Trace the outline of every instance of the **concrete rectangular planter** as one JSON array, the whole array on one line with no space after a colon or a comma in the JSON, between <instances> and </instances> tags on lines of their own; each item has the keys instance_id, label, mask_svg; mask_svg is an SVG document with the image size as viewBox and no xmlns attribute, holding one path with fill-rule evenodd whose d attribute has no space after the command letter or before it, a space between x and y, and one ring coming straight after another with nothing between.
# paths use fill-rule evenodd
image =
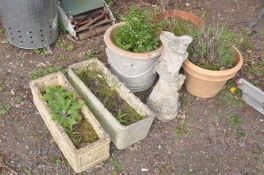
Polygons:
<instances>
[{"instance_id":1,"label":"concrete rectangular planter","mask_svg":"<svg viewBox=\"0 0 264 175\"><path fill-rule=\"evenodd\" d=\"M86 105L83 105L81 112L83 116L93 127L99 138L96 142L90 143L85 146L78 149L76 148L65 131L63 127L52 120L51 111L48 107L46 102L43 98L42 94L46 87L53 86L60 86L75 93L75 91L66 78L61 72L58 72L30 82L30 86L32 91L33 99L34 103L41 115L52 136L67 160L77 174L109 158L109 149L110 139L94 116L90 111Z\"/></svg>"},{"instance_id":2,"label":"concrete rectangular planter","mask_svg":"<svg viewBox=\"0 0 264 175\"><path fill-rule=\"evenodd\" d=\"M152 124L154 118L153 114L146 105L141 102L139 98L138 98L122 83L99 61L95 59L90 60L79 63L70 66L68 71L70 80L72 84L75 88L78 93L82 96L89 108L90 108L104 128L110 136L111 140L115 145L119 149L123 149L145 138L147 135ZM89 66L94 70L99 71L103 75L107 82L110 87L114 88L125 101L141 115L145 118L141 120L128 126L121 125L117 119L109 112L99 100L90 90L77 75L75 72L84 70L88 68Z\"/></svg>"}]
</instances>

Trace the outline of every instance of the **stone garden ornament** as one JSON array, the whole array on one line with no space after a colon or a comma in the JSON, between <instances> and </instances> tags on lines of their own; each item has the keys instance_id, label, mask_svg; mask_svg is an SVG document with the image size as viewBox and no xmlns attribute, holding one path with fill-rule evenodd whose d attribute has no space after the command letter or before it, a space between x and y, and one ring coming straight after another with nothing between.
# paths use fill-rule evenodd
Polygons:
<instances>
[{"instance_id":1,"label":"stone garden ornament","mask_svg":"<svg viewBox=\"0 0 264 175\"><path fill-rule=\"evenodd\" d=\"M156 66L156 70L159 75L159 79L157 83L152 92L148 98L147 103L150 108L154 111L156 116L158 120L165 121L172 120L177 116L180 105L179 100L178 102L179 95L178 91L180 90L183 84L186 77L178 73L184 61L187 59L188 55L187 49L189 45L193 39L189 36L182 36L178 37L174 35L174 34L170 32L165 31L161 34L160 38L163 44L164 49L158 62Z\"/></svg>"}]
</instances>

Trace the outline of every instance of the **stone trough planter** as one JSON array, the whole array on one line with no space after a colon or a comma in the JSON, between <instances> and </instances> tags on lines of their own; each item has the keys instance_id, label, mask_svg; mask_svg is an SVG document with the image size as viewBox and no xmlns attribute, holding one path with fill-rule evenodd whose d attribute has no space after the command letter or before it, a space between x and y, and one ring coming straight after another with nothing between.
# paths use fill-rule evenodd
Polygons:
<instances>
[{"instance_id":1,"label":"stone trough planter","mask_svg":"<svg viewBox=\"0 0 264 175\"><path fill-rule=\"evenodd\" d=\"M92 167L101 162L109 158L109 147L110 141L109 137L105 132L97 120L94 116L85 104L81 109L82 116L91 124L99 138L98 140L92 143L89 143L78 149L74 145L65 131L63 127L55 122L52 118L51 111L43 97L42 93L44 92L47 87L52 86L60 86L75 93L75 91L62 73L58 72L30 82L30 86L32 91L33 99L34 103L55 141L66 158L76 173L79 173L87 169Z\"/></svg>"},{"instance_id":2,"label":"stone trough planter","mask_svg":"<svg viewBox=\"0 0 264 175\"><path fill-rule=\"evenodd\" d=\"M95 59L90 60L79 63L73 65L69 67L69 78L76 90L83 98L86 102L89 108L90 108L104 128L110 136L111 140L115 145L119 149L123 149L145 138L148 133L154 118L153 114L146 105L141 102L124 84L119 81L117 77L112 74L101 62ZM89 67L101 73L109 86L117 91L122 99L124 99L136 112L144 117L143 119L136 122L128 126L121 125L117 119L106 109L102 103L91 91L79 77L78 77L76 72L85 70L89 69Z\"/></svg>"}]
</instances>

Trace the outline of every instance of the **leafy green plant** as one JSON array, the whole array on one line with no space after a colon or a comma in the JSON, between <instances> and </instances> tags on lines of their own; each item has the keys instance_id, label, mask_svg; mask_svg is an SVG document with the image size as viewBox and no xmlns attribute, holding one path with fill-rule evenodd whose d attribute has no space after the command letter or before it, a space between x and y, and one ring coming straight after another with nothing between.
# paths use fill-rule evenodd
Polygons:
<instances>
[{"instance_id":1,"label":"leafy green plant","mask_svg":"<svg viewBox=\"0 0 264 175\"><path fill-rule=\"evenodd\" d=\"M132 7L129 14L122 19L125 21L125 25L122 26L118 28L113 37L113 42L119 47L127 51L135 52L137 53L141 53L155 50L156 49L160 46L161 42L160 41L159 36L161 29L161 24L159 23L155 23L152 16L146 11L145 10L141 10L135 7Z\"/></svg>"},{"instance_id":2,"label":"leafy green plant","mask_svg":"<svg viewBox=\"0 0 264 175\"><path fill-rule=\"evenodd\" d=\"M48 49L42 48L38 49L34 49L33 52L38 55L43 56L45 56L49 54L47 50Z\"/></svg>"},{"instance_id":3,"label":"leafy green plant","mask_svg":"<svg viewBox=\"0 0 264 175\"><path fill-rule=\"evenodd\" d=\"M2 28L0 28L0 34L3 34L4 33L4 29Z\"/></svg>"},{"instance_id":4,"label":"leafy green plant","mask_svg":"<svg viewBox=\"0 0 264 175\"><path fill-rule=\"evenodd\" d=\"M178 140L185 135L188 135L189 133L189 128L188 130L187 125L185 121L186 120L181 120L179 121L179 125L175 130L175 132L177 140Z\"/></svg>"},{"instance_id":5,"label":"leafy green plant","mask_svg":"<svg viewBox=\"0 0 264 175\"><path fill-rule=\"evenodd\" d=\"M91 50L88 50L86 54L86 58L89 60L93 58L95 54L95 53L94 49L89 49Z\"/></svg>"},{"instance_id":6,"label":"leafy green plant","mask_svg":"<svg viewBox=\"0 0 264 175\"><path fill-rule=\"evenodd\" d=\"M231 45L238 43L238 36L233 32L224 26L220 26L219 24L208 25L205 27L200 29L189 21L178 18L175 19L172 19L167 22L165 29L173 32L176 36L187 35L193 37L193 41L190 45L188 49L189 55L189 59L195 64L203 68L213 70L223 70L231 68L235 65L236 58L235 57L235 52Z\"/></svg>"},{"instance_id":7,"label":"leafy green plant","mask_svg":"<svg viewBox=\"0 0 264 175\"><path fill-rule=\"evenodd\" d=\"M24 168L24 173L27 175L32 175L32 173L30 169L26 168Z\"/></svg>"},{"instance_id":8,"label":"leafy green plant","mask_svg":"<svg viewBox=\"0 0 264 175\"><path fill-rule=\"evenodd\" d=\"M67 61L71 59L71 58L62 54L59 56L60 61L61 60Z\"/></svg>"},{"instance_id":9,"label":"leafy green plant","mask_svg":"<svg viewBox=\"0 0 264 175\"><path fill-rule=\"evenodd\" d=\"M62 125L65 130L69 135L72 139L73 136L75 138L76 134L74 131L74 125L78 124L79 121L81 121L82 117L80 113L80 110L83 104L83 103L78 100L75 94L61 87L48 87L45 92L43 96L52 112L52 116L53 120Z\"/></svg>"},{"instance_id":10,"label":"leafy green plant","mask_svg":"<svg viewBox=\"0 0 264 175\"><path fill-rule=\"evenodd\" d=\"M253 42L252 42L250 37L252 33L249 28L245 28L247 27L243 28L242 27L240 34L240 38L239 42L240 46L239 48L243 51L245 51L249 50L254 49L254 45Z\"/></svg>"},{"instance_id":11,"label":"leafy green plant","mask_svg":"<svg viewBox=\"0 0 264 175\"><path fill-rule=\"evenodd\" d=\"M3 92L4 91L4 87L1 83L0 85L0 92Z\"/></svg>"},{"instance_id":12,"label":"leafy green plant","mask_svg":"<svg viewBox=\"0 0 264 175\"><path fill-rule=\"evenodd\" d=\"M246 137L246 131L242 129L237 129L236 132L236 136L238 136L238 138L242 140L243 139Z\"/></svg>"},{"instance_id":13,"label":"leafy green plant","mask_svg":"<svg viewBox=\"0 0 264 175\"><path fill-rule=\"evenodd\" d=\"M123 113L119 111L118 112L116 116L116 119L122 124L124 125L126 122L126 118L125 120L126 114Z\"/></svg>"},{"instance_id":14,"label":"leafy green plant","mask_svg":"<svg viewBox=\"0 0 264 175\"><path fill-rule=\"evenodd\" d=\"M229 117L228 122L229 122L231 126L236 126L242 123L242 120L240 116L236 115L233 115Z\"/></svg>"},{"instance_id":15,"label":"leafy green plant","mask_svg":"<svg viewBox=\"0 0 264 175\"><path fill-rule=\"evenodd\" d=\"M0 117L3 116L7 115L9 112L11 108L10 105L6 104L0 103Z\"/></svg>"},{"instance_id":16,"label":"leafy green plant","mask_svg":"<svg viewBox=\"0 0 264 175\"><path fill-rule=\"evenodd\" d=\"M223 70L231 68L235 65L236 58L235 57L235 52L232 47L232 46L236 41L236 36L234 32L232 32L225 27L223 26L216 25L214 26L209 26L205 28L198 33L194 32L196 35L194 41L190 45L188 49L190 56L190 60L195 64L196 64L201 67L212 70Z\"/></svg>"},{"instance_id":17,"label":"leafy green plant","mask_svg":"<svg viewBox=\"0 0 264 175\"><path fill-rule=\"evenodd\" d=\"M56 72L61 70L61 68L59 67L55 67L51 66L51 67L40 68L40 69L34 71L30 74L30 78L33 80L37 79L46 75Z\"/></svg>"},{"instance_id":18,"label":"leafy green plant","mask_svg":"<svg viewBox=\"0 0 264 175\"><path fill-rule=\"evenodd\" d=\"M68 32L63 23L61 22L58 23L59 34L67 34Z\"/></svg>"},{"instance_id":19,"label":"leafy green plant","mask_svg":"<svg viewBox=\"0 0 264 175\"><path fill-rule=\"evenodd\" d=\"M65 46L64 49L66 51L72 51L76 48L75 47L73 44L69 44Z\"/></svg>"},{"instance_id":20,"label":"leafy green plant","mask_svg":"<svg viewBox=\"0 0 264 175\"><path fill-rule=\"evenodd\" d=\"M117 172L118 173L123 171L124 169L122 162L121 163L115 155L112 155L111 162L114 167L115 172Z\"/></svg>"}]
</instances>

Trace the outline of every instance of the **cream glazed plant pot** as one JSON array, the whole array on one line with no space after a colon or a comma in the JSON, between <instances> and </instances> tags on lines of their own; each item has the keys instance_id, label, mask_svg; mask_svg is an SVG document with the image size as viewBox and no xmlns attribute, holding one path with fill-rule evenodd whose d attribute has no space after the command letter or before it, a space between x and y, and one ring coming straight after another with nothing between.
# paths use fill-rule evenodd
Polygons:
<instances>
[{"instance_id":1,"label":"cream glazed plant pot","mask_svg":"<svg viewBox=\"0 0 264 175\"><path fill-rule=\"evenodd\" d=\"M137 53L126 51L118 47L114 44L112 39L117 29L125 24L125 22L121 22L114 25L108 29L105 33L104 37L104 41L107 47L106 52L108 57L108 61L110 65L112 72L133 92L140 92L150 88L153 84L156 78L157 74L155 70L155 67L162 50L162 46L158 49L150 52L142 53Z\"/></svg>"},{"instance_id":2,"label":"cream glazed plant pot","mask_svg":"<svg viewBox=\"0 0 264 175\"><path fill-rule=\"evenodd\" d=\"M92 143L87 144L82 147L77 149L72 142L62 126L53 121L51 111L43 97L42 93L44 92L47 87L54 86L60 86L72 92L76 93L64 75L60 72L58 72L30 82L30 86L32 93L33 97L33 101L41 116L54 139L57 144L65 157L69 163L76 173L79 173L98 164L103 161L109 158L109 149L110 139L94 116L85 104L81 109L82 116L91 124L99 138L99 139Z\"/></svg>"},{"instance_id":3,"label":"cream glazed plant pot","mask_svg":"<svg viewBox=\"0 0 264 175\"><path fill-rule=\"evenodd\" d=\"M154 118L153 114L147 106L140 101L124 84L119 81L117 77L112 74L99 60L94 59L82 62L70 66L68 72L70 81L78 92L80 96L82 96L88 106L92 111L109 135L112 141L118 149L123 149L145 138L149 131L152 124ZM96 71L100 72L106 81L109 86L114 89L119 93L120 97L124 99L136 112L144 117L143 119L136 122L132 124L127 126L121 125L117 119L106 109L102 103L91 91L85 84L77 75L77 72L84 71L88 69L91 70L91 68Z\"/></svg>"},{"instance_id":4,"label":"cream glazed plant pot","mask_svg":"<svg viewBox=\"0 0 264 175\"><path fill-rule=\"evenodd\" d=\"M224 86L227 81L236 75L236 74L241 68L243 64L243 58L239 50L235 47L233 47L236 53L236 65L232 68L227 70L215 71L210 70L199 67L192 63L191 61L187 60L184 62L183 67L186 77L185 85L188 92L195 96L202 98L210 98L216 96L218 93Z\"/></svg>"}]
</instances>

